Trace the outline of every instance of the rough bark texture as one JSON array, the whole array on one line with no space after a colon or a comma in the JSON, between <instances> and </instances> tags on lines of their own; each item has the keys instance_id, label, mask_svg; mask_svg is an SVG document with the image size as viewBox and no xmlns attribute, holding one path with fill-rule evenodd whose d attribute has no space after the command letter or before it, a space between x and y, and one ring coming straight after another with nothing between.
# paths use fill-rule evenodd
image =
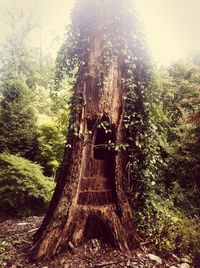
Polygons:
<instances>
[{"instance_id":1,"label":"rough bark texture","mask_svg":"<svg viewBox=\"0 0 200 268\"><path fill-rule=\"evenodd\" d=\"M66 149L59 180L47 214L41 227L36 235L36 242L32 251L32 257L35 259L47 258L56 254L65 249L69 249L72 244L75 246L93 238L101 240L121 250L128 250L136 245L135 233L132 223L132 214L128 200L124 191L125 171L125 159L124 152L115 153L97 145L105 143L109 140L118 144L124 143L123 114L123 100L124 92L121 80L121 67L120 60L116 57L111 61L106 71L102 87L98 86L96 77L99 75L101 58L103 53L103 42L97 33L90 38L91 51L88 66L89 74L82 80L77 82L74 94L74 99L77 95L82 97L81 112L76 117L76 123L79 129L79 134L83 139L72 137L69 141L71 145L71 149ZM109 123L111 132L106 133L97 125L106 121Z\"/></svg>"}]
</instances>

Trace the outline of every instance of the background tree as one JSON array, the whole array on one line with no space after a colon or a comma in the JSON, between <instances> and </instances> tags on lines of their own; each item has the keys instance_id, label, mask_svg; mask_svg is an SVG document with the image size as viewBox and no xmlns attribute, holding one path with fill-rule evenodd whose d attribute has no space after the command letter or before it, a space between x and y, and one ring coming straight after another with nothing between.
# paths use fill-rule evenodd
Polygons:
<instances>
[{"instance_id":1,"label":"background tree","mask_svg":"<svg viewBox=\"0 0 200 268\"><path fill-rule=\"evenodd\" d=\"M1 44L1 57L2 61L0 70L1 112L0 116L1 126L1 151L8 151L11 153L17 153L29 159L34 160L44 166L45 174L52 176L55 172L55 166L58 166L59 156L64 148L63 141L61 141L63 134L58 134L59 119L61 106L55 105L55 101L52 97L51 89L53 84L55 65L51 55L42 55L39 48L30 46L30 33L38 27L38 23L35 18L34 14L26 14L19 10L13 10L12 12L8 12L3 16L7 16L7 20L11 28L11 32L4 44ZM56 133L60 138L51 142L54 153L50 156L51 160L47 160L47 154L40 149L44 147L43 140L45 133L44 129L44 123L51 120L55 122L51 127L52 133ZM67 110L67 104L63 109ZM56 90L61 92L60 87ZM43 125L43 129L39 126Z\"/></svg>"},{"instance_id":2,"label":"background tree","mask_svg":"<svg viewBox=\"0 0 200 268\"><path fill-rule=\"evenodd\" d=\"M188 215L195 215L199 214L200 205L199 200L199 158L200 156L198 148L199 142L199 120L198 120L200 97L199 85L200 81L200 69L198 65L193 62L192 58L175 64L170 69L170 74L173 80L176 84L176 98L181 115L178 126L179 130L179 133L177 137L174 141L172 154L171 154L169 163L169 173L167 177L174 183L174 187L179 187L183 189L183 192L179 198L174 196L176 205L182 207L183 211Z\"/></svg>"},{"instance_id":3,"label":"background tree","mask_svg":"<svg viewBox=\"0 0 200 268\"><path fill-rule=\"evenodd\" d=\"M36 139L36 119L34 110L32 107L30 91L29 90L23 79L16 79L4 83L2 86L3 87L1 100L0 103L0 152L6 151L15 154L17 153L29 159L33 159L34 157L37 144Z\"/></svg>"},{"instance_id":4,"label":"background tree","mask_svg":"<svg viewBox=\"0 0 200 268\"><path fill-rule=\"evenodd\" d=\"M198 259L199 253L198 249L200 242L200 238L198 234L199 224L199 193L196 181L200 180L197 174L199 157L198 142L198 119L193 122L193 118L198 117L199 105L199 69L190 58L184 61L180 61L173 64L169 67L154 69L148 89L148 102L150 130L149 134L151 138L147 138L149 145L147 148L149 157L148 170L151 180L145 180L142 195L144 199L143 206L136 208L138 223L140 234L154 242L162 254L168 254L172 252L179 254L191 254Z\"/></svg>"}]
</instances>

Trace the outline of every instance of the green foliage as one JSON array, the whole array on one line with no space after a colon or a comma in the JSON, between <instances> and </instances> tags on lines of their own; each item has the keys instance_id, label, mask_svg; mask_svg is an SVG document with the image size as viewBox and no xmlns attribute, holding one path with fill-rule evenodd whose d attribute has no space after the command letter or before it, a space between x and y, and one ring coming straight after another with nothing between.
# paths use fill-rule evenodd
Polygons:
<instances>
[{"instance_id":1,"label":"green foliage","mask_svg":"<svg viewBox=\"0 0 200 268\"><path fill-rule=\"evenodd\" d=\"M173 253L180 255L186 254L194 257L200 255L200 235L199 233L200 223L198 219L186 217L183 212L176 208L170 196L164 200L159 196L153 195L144 210L140 215L140 225L140 230L147 239L156 244L157 248L163 255L167 255Z\"/></svg>"},{"instance_id":2,"label":"green foliage","mask_svg":"<svg viewBox=\"0 0 200 268\"><path fill-rule=\"evenodd\" d=\"M44 177L41 169L39 165L34 164L27 160L15 155L11 155L3 152L0 156L0 217L11 216L22 216L35 215L39 214L44 213L47 207L51 197L54 186L54 184L51 179Z\"/></svg>"},{"instance_id":3,"label":"green foliage","mask_svg":"<svg viewBox=\"0 0 200 268\"><path fill-rule=\"evenodd\" d=\"M35 153L34 151L36 146L36 120L34 111L31 104L31 97L30 92L27 87L23 79L17 79L13 80L6 81L2 86L2 96L0 102L0 152L7 151L11 153L17 153L27 158L32 159Z\"/></svg>"},{"instance_id":4,"label":"green foliage","mask_svg":"<svg viewBox=\"0 0 200 268\"><path fill-rule=\"evenodd\" d=\"M0 68L0 92L1 96L0 101L0 152L6 151L12 153L16 153L24 157L35 161L37 156L45 153L41 153L41 139L39 126L43 118L53 118L54 121L59 121L58 125L63 124L61 131L65 128L66 133L67 123L64 113L60 117L60 107L66 110L68 106L62 94L56 101L57 105L51 95L51 90L53 82L55 63L49 55L42 55L40 50L29 45L29 33L38 26L34 14L26 14L22 11L16 10L6 14L9 23L12 29L12 33L8 37L4 44L2 44L0 53L2 61ZM54 170L58 160L59 159L50 157ZM49 162L40 157L40 164L44 165L45 171L47 168L44 163ZM52 144L54 137L52 137ZM60 104L62 100L62 105Z\"/></svg>"},{"instance_id":5,"label":"green foliage","mask_svg":"<svg viewBox=\"0 0 200 268\"><path fill-rule=\"evenodd\" d=\"M148 135L145 140L149 142L146 147L148 156L145 160L149 159L145 175L148 175L143 182L142 194L138 193L143 197L143 206L135 208L138 221L138 228L141 234L148 238L156 244L158 249L164 254L168 254L172 252L183 255L188 254L195 256L199 255L200 238L199 233L199 214L200 210L199 195L199 162L200 156L199 149L199 123L198 118L199 104L198 75L200 78L200 69L191 62L179 62L166 69L156 69L149 85L148 91L149 125L148 131L152 138Z\"/></svg>"},{"instance_id":6,"label":"green foliage","mask_svg":"<svg viewBox=\"0 0 200 268\"><path fill-rule=\"evenodd\" d=\"M64 149L64 145L66 142L66 136L62 134L62 130L59 126L59 123L52 119L47 120L49 121L44 122L39 126L38 131L38 146L39 150L37 156L37 161L44 167L44 171L46 175L50 176L55 175L55 173L60 164ZM63 119L64 116L63 113L61 113ZM66 126L67 124L63 125Z\"/></svg>"},{"instance_id":7,"label":"green foliage","mask_svg":"<svg viewBox=\"0 0 200 268\"><path fill-rule=\"evenodd\" d=\"M195 65L190 61L188 62L179 62L170 68L170 73L174 81L176 81L175 91L176 101L180 111L182 112L176 128L178 129L176 138L171 145L172 148L167 161L168 169L166 173L169 182L177 182L183 190L185 196L187 196L188 201L185 206L182 202L177 202L177 205L182 207L185 212L189 215L199 215L200 207L199 199L200 185L199 179L200 165L199 166L200 155L199 151L200 141L199 137L200 132L198 116L200 109L200 101L199 82L200 70L199 66ZM173 186L171 190L173 193ZM187 205L188 202L190 206Z\"/></svg>"}]
</instances>

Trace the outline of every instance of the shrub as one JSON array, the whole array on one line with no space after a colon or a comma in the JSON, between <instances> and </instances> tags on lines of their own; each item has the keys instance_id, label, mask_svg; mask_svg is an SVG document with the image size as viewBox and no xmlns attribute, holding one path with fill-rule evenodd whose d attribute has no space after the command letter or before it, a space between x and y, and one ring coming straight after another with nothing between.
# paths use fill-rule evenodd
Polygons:
<instances>
[{"instance_id":1,"label":"shrub","mask_svg":"<svg viewBox=\"0 0 200 268\"><path fill-rule=\"evenodd\" d=\"M189 254L196 255L198 252L200 244L199 225L195 218L191 218L187 217L180 211L172 206L171 200L166 200L157 206L157 222L155 226L157 230L157 243L159 247L162 251L170 251L174 252L178 254Z\"/></svg>"},{"instance_id":2,"label":"shrub","mask_svg":"<svg viewBox=\"0 0 200 268\"><path fill-rule=\"evenodd\" d=\"M192 257L197 257L200 253L200 232L199 234L200 224L199 219L196 217L191 218L187 216L180 210L174 206L171 196L165 199L161 199L161 197L155 196L148 199L150 200L148 204L144 210L140 215L140 220L139 229L144 235L149 237L151 241L155 243L157 247L161 254L166 255L173 252L179 255L189 255Z\"/></svg>"},{"instance_id":3,"label":"shrub","mask_svg":"<svg viewBox=\"0 0 200 268\"><path fill-rule=\"evenodd\" d=\"M1 153L0 156L0 217L14 216L15 217L33 215L44 213L46 209L52 194L54 184L52 180L44 176L40 166L29 161L23 158L18 156L5 153Z\"/></svg>"}]
</instances>

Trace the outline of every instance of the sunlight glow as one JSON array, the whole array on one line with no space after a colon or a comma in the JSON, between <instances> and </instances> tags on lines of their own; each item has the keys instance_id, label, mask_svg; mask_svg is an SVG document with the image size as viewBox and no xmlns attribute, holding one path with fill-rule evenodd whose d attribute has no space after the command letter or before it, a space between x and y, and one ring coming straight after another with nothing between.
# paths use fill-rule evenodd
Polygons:
<instances>
[{"instance_id":1,"label":"sunlight glow","mask_svg":"<svg viewBox=\"0 0 200 268\"><path fill-rule=\"evenodd\" d=\"M194 50L200 51L200 36L199 32L200 20L199 12L200 8L200 0L135 0L136 8L140 15L144 24L147 38L147 42L154 60L159 63L165 64L178 59L187 55L188 52ZM1 20L0 29L1 33L0 38L0 43L4 41L10 29L5 24L4 16L1 15L5 9L10 9L17 8L34 11L37 15L40 26L39 30L35 31L32 40L32 44L36 45L40 44L44 53L49 52L55 56L57 51L61 44L64 37L65 26L69 18L70 13L74 0L16 0L0 0L0 10Z\"/></svg>"},{"instance_id":2,"label":"sunlight glow","mask_svg":"<svg viewBox=\"0 0 200 268\"><path fill-rule=\"evenodd\" d=\"M200 18L199 14L200 6L200 0L166 0L136 0L137 8L142 18L145 28L148 43L151 50L153 56L156 61L164 64L177 59L184 57L190 52L196 50L200 51L200 36L199 32Z\"/></svg>"}]
</instances>

